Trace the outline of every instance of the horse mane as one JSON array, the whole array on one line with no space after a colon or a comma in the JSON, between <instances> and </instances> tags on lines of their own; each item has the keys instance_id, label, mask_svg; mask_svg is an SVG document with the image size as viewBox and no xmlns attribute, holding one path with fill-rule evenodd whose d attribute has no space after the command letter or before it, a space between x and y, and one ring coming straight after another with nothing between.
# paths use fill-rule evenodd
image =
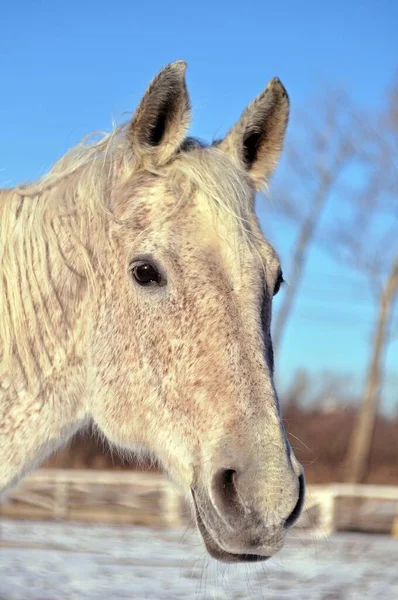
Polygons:
<instances>
[{"instance_id":1,"label":"horse mane","mask_svg":"<svg viewBox=\"0 0 398 600\"><path fill-rule=\"evenodd\" d=\"M62 222L64 233L76 247L84 272L76 275L70 268L67 276L79 286L88 285L94 290L98 282L92 255L85 241L89 237L93 246L103 240L107 219L114 218L107 203L114 184L133 179L140 167L129 147L127 136L128 122L97 139L92 136L85 138L56 162L46 175L34 183L0 191L0 373L10 373L16 357L27 382L40 379L46 369L53 366L54 353L63 354L58 331L67 329L65 302L54 287L49 259L60 263L64 260L55 229L55 222ZM232 165L229 158L215 147L208 146L194 138L186 138L169 164L160 170L152 169L151 174L163 178L181 197L181 202L190 197L194 189L199 189L208 198L210 208L227 218L236 220L245 239L250 241L251 235L249 223L252 206L251 192L244 173ZM38 340L43 350L37 353Z\"/></svg>"}]
</instances>

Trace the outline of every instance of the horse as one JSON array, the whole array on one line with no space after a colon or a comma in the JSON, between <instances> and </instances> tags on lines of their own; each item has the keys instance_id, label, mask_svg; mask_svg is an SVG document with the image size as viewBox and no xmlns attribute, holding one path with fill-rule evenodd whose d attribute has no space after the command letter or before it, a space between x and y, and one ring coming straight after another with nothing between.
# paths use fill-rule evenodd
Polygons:
<instances>
[{"instance_id":1,"label":"horse","mask_svg":"<svg viewBox=\"0 0 398 600\"><path fill-rule=\"evenodd\" d=\"M289 98L277 77L251 102L225 137L208 144L188 136L191 107L185 79L186 63L179 60L164 67L151 82L131 119L98 138L85 139L70 150L38 181L0 190L0 490L5 491L77 432L91 425L114 447L128 453L144 453L154 457L187 497L208 553L222 562L264 561L282 548L287 532L302 511L305 486L303 471L287 439L274 382L274 361L270 329L273 298L284 280L278 255L263 235L255 210L255 193L266 185L280 157L289 113Z\"/></svg>"}]
</instances>

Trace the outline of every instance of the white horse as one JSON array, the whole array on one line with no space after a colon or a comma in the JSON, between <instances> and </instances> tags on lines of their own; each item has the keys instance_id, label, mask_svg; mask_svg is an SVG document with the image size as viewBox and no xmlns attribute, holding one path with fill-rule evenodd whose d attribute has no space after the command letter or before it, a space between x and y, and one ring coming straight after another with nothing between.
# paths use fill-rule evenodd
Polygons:
<instances>
[{"instance_id":1,"label":"white horse","mask_svg":"<svg viewBox=\"0 0 398 600\"><path fill-rule=\"evenodd\" d=\"M297 519L303 502L305 478L286 438L273 381L273 357L270 329L272 299L283 279L277 254L263 236L254 211L254 193L267 181L279 159L288 118L289 99L280 81L274 78L248 108L223 140L207 147L186 136L190 115L189 100L185 83L185 63L179 60L163 69L150 85L131 121L94 144L81 143L55 164L51 171L36 184L0 191L0 489L5 489L80 429L92 422L111 443L127 450L152 452L193 501L199 529L210 554L223 561L257 561L270 556L281 548L287 528Z\"/></svg>"}]
</instances>

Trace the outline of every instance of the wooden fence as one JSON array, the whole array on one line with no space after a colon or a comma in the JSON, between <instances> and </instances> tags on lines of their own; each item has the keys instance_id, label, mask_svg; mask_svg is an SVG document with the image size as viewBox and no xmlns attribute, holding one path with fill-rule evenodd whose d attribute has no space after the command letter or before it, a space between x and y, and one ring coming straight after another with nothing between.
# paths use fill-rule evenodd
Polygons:
<instances>
[{"instance_id":1,"label":"wooden fence","mask_svg":"<svg viewBox=\"0 0 398 600\"><path fill-rule=\"evenodd\" d=\"M179 491L164 477L159 475L132 471L109 471L65 469L39 469L21 481L17 487L9 490L0 504L0 515L16 518L51 519L114 523L131 523L156 526L170 526L180 524L186 510L185 504Z\"/></svg>"},{"instance_id":2,"label":"wooden fence","mask_svg":"<svg viewBox=\"0 0 398 600\"><path fill-rule=\"evenodd\" d=\"M327 485L313 485L309 487L305 505L304 519L311 515L319 530L328 533L335 531L357 531L371 533L391 533L396 530L398 518L398 486L367 485L359 484L334 484Z\"/></svg>"},{"instance_id":3,"label":"wooden fence","mask_svg":"<svg viewBox=\"0 0 398 600\"><path fill-rule=\"evenodd\" d=\"M90 522L138 524L163 527L185 524L191 522L191 512L182 495L164 476L158 474L132 471L108 471L65 469L41 469L23 479L17 487L10 490L0 503L0 515L14 518L71 520ZM390 533L397 526L398 514L398 487L390 486L332 484L308 486L304 510L298 524L302 528L327 533L344 530Z\"/></svg>"}]
</instances>

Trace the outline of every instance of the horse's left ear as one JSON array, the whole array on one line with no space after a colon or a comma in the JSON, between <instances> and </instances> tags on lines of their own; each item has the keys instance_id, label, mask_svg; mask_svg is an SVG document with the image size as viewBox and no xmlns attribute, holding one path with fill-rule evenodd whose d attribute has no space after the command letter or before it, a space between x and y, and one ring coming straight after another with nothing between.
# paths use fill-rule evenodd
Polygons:
<instances>
[{"instance_id":1,"label":"horse's left ear","mask_svg":"<svg viewBox=\"0 0 398 600\"><path fill-rule=\"evenodd\" d=\"M152 81L142 99L131 121L128 132L128 140L134 155L140 160L148 159L151 163L158 165L167 162L183 141L189 126L190 116L190 104L185 80L186 62L181 60L170 64L160 71Z\"/></svg>"},{"instance_id":2,"label":"horse's left ear","mask_svg":"<svg viewBox=\"0 0 398 600\"><path fill-rule=\"evenodd\" d=\"M235 163L247 170L254 187L258 190L264 185L272 174L278 162L282 148L289 115L289 99L286 91L279 79L274 77L269 83L265 89L245 110L239 120L226 136L218 145Z\"/></svg>"}]
</instances>

